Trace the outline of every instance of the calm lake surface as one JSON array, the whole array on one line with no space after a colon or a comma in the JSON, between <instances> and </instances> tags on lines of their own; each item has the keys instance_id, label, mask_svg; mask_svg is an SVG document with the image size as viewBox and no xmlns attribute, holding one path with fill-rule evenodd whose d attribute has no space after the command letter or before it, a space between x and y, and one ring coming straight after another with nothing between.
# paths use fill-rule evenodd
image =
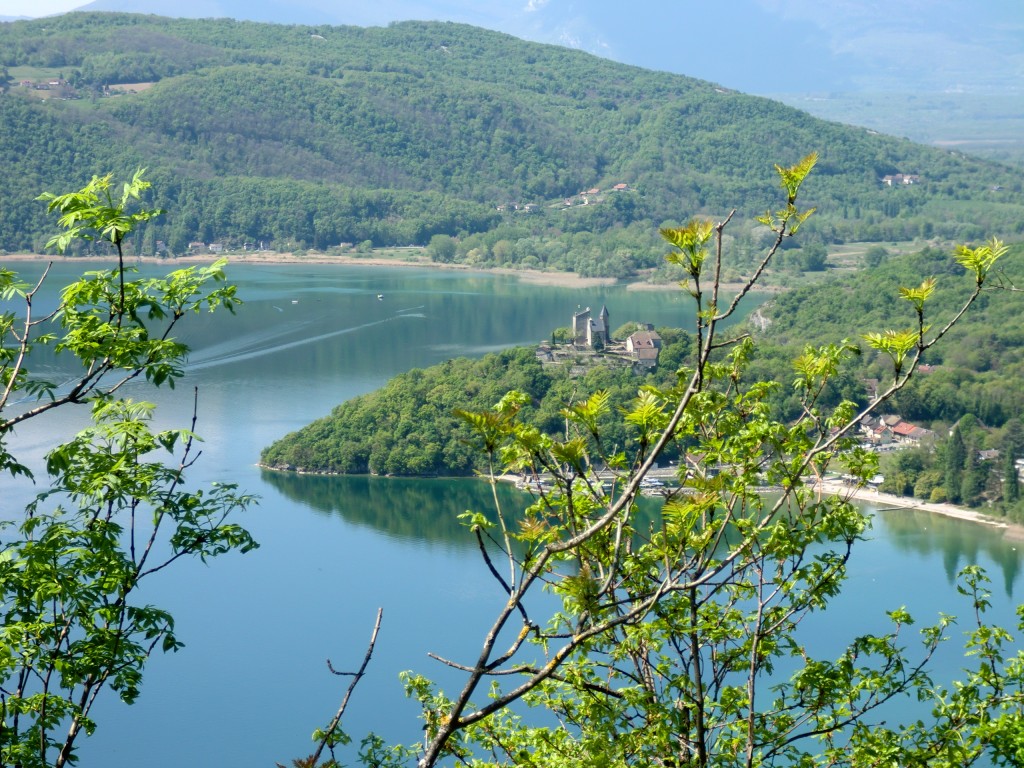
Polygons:
<instances>
[{"instance_id":1,"label":"calm lake surface","mask_svg":"<svg viewBox=\"0 0 1024 768\"><path fill-rule=\"evenodd\" d=\"M355 669L363 657L378 606L385 612L375 657L350 706L345 728L358 741L369 729L408 744L421 738L415 707L403 697L397 673L408 668L453 682L445 670L425 656L428 650L459 661L469 659L502 596L454 516L468 509L488 509L488 488L472 480L300 477L261 471L256 465L261 447L329 412L338 402L375 389L399 372L452 358L545 340L554 327L569 325L576 306L608 307L612 329L629 320L688 327L690 306L682 292L629 292L617 287L574 289L527 285L511 277L438 270L308 265L237 265L228 269L245 303L238 313L190 318L186 336L193 347L187 378L175 389L155 393L138 384L131 394L158 402L160 426L188 426L195 386L199 388L199 432L205 440L193 482L228 481L262 499L241 521L263 545L254 553L179 565L147 587L145 598L172 611L184 650L150 660L139 702L130 708L107 696L97 716L100 730L82 744L82 764L112 768L204 766L272 766L312 752L311 731L331 719L348 681L328 674L326 658L339 670ZM877 513L872 538L854 554L849 585L836 609L809 622L808 633L828 653L840 638L884 627L884 611L906 604L923 624L941 611L966 614L951 581L961 566L980 562L993 580L994 615L1009 625L1022 588L1018 544L985 527L907 511ZM83 422L64 411L59 418L31 424L16 434L15 454L39 457L57 435ZM3 515L16 514L29 490L4 477ZM59 288L83 266L57 265L49 285ZM954 670L959 654L951 648L939 662ZM18 264L23 275L40 271L39 264Z\"/></svg>"}]
</instances>

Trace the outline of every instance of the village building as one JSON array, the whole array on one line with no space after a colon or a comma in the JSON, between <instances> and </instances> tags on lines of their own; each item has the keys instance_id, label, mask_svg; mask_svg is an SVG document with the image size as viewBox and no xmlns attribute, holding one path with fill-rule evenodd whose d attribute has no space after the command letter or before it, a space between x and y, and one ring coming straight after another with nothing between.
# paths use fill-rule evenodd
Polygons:
<instances>
[{"instance_id":1,"label":"village building","mask_svg":"<svg viewBox=\"0 0 1024 768\"><path fill-rule=\"evenodd\" d=\"M553 334L550 342L541 342L536 349L536 357L545 365L570 365L570 376L580 376L597 366L630 368L635 374L643 375L657 367L663 342L651 323L635 323L635 331L623 341L612 338L608 309L604 305L595 317L590 307L582 309L578 306L572 317L571 334L564 343L559 343Z\"/></svg>"},{"instance_id":2,"label":"village building","mask_svg":"<svg viewBox=\"0 0 1024 768\"><path fill-rule=\"evenodd\" d=\"M936 436L934 432L905 421L899 415L886 415L877 418L869 416L862 419L860 423L860 428L868 443L875 446L915 446L933 442Z\"/></svg>"},{"instance_id":3,"label":"village building","mask_svg":"<svg viewBox=\"0 0 1024 768\"><path fill-rule=\"evenodd\" d=\"M657 366L658 358L662 343L661 337L649 325L647 329L635 332L626 339L626 351L632 357L637 368L649 370Z\"/></svg>"},{"instance_id":4,"label":"village building","mask_svg":"<svg viewBox=\"0 0 1024 768\"><path fill-rule=\"evenodd\" d=\"M912 185L920 181L920 176L912 174L896 174L892 175L885 175L881 182L887 186Z\"/></svg>"}]
</instances>

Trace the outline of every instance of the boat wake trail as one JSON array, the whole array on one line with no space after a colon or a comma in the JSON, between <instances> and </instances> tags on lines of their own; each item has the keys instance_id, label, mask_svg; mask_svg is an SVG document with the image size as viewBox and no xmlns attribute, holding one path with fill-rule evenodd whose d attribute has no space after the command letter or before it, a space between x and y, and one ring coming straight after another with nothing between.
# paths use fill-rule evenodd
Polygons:
<instances>
[{"instance_id":1,"label":"boat wake trail","mask_svg":"<svg viewBox=\"0 0 1024 768\"><path fill-rule=\"evenodd\" d=\"M357 332L397 320L416 318L421 315L401 314L413 311L422 307L412 307L397 310L395 315L361 324L333 330L315 335L302 335L298 338L294 338L313 323L311 321L290 323L270 333L251 334L246 337L231 340L199 351L190 356L188 370L195 371L240 362L315 343L331 338ZM286 338L290 340L277 341Z\"/></svg>"}]
</instances>

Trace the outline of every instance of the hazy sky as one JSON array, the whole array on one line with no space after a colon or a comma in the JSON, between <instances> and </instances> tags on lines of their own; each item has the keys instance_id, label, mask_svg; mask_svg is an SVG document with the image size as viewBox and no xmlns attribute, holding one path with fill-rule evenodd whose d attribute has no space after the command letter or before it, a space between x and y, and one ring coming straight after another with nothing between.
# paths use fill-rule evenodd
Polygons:
<instances>
[{"instance_id":1,"label":"hazy sky","mask_svg":"<svg viewBox=\"0 0 1024 768\"><path fill-rule=\"evenodd\" d=\"M66 12L83 4L77 0L0 0L0 16L25 16L36 17Z\"/></svg>"},{"instance_id":2,"label":"hazy sky","mask_svg":"<svg viewBox=\"0 0 1024 768\"><path fill-rule=\"evenodd\" d=\"M95 6L104 10L126 10L191 17L228 16L264 21L373 25L408 19L458 21L501 31L526 39L577 48L621 62L698 77L749 93L879 90L929 90L934 91L1024 88L1024 0L633 0L311 0L96 0ZM43 16L82 7L90 0L0 0L0 16Z\"/></svg>"}]
</instances>

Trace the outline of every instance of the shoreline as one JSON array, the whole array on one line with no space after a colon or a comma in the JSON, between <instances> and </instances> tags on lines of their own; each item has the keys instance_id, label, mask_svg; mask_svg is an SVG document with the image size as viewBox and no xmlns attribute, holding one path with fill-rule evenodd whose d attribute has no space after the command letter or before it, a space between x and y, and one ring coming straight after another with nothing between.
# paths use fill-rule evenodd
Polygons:
<instances>
[{"instance_id":1,"label":"shoreline","mask_svg":"<svg viewBox=\"0 0 1024 768\"><path fill-rule=\"evenodd\" d=\"M573 273L527 269L521 270L494 267L480 268L465 264L439 263L423 260L319 254L297 255L293 253L254 252L243 254L229 254L223 257L230 263L275 265L302 264L415 268L471 271L517 277L523 282L556 287L590 287L620 284L618 278L584 278ZM977 511L944 503L939 504L883 493L867 488L856 488L829 481L819 481L815 487L825 493L842 495L866 502L874 502L881 508L916 509L934 514L1002 529L1004 537L1024 542L1024 525L1005 521ZM212 263L221 257L208 254L168 258L142 257L136 260L143 263L177 265ZM67 262L91 259L82 257L20 253L0 256L0 263L39 261ZM635 281L624 283L627 290L680 290L677 283L659 284Z\"/></svg>"},{"instance_id":2,"label":"shoreline","mask_svg":"<svg viewBox=\"0 0 1024 768\"><path fill-rule=\"evenodd\" d=\"M291 264L415 268L467 271L518 277L522 282L559 287L589 287L619 284L618 278L586 278L570 272L546 271L531 269L521 270L497 267L478 267L457 263L440 263L427 260L394 258L375 256L330 255L318 253L303 254L268 252L252 252L241 254L202 254L164 258L154 257L133 257L130 261L151 264L166 264L170 266L202 264L208 264L223 258L229 264L264 265L287 265ZM97 260L97 257L85 257L19 253L0 256L0 264L7 262L50 261L62 263ZM634 283L639 286L651 285L651 289L677 289L676 285L668 284L662 286L654 284ZM633 283L626 283L628 289L632 290Z\"/></svg>"},{"instance_id":3,"label":"shoreline","mask_svg":"<svg viewBox=\"0 0 1024 768\"><path fill-rule=\"evenodd\" d=\"M867 488L860 488L833 481L820 480L809 486L820 493L873 504L876 511L917 510L974 524L999 529L1006 540L1024 542L1024 525L996 518L979 511L950 504L925 502L912 497L898 496ZM256 466L265 471L320 476L341 476L390 478L390 475L354 474L306 471L270 466L257 461ZM474 475L456 476L434 475L430 476L402 476L403 478L427 480L469 478ZM499 482L519 485L520 475L505 473L494 478Z\"/></svg>"},{"instance_id":4,"label":"shoreline","mask_svg":"<svg viewBox=\"0 0 1024 768\"><path fill-rule=\"evenodd\" d=\"M682 291L680 282L654 283L639 279L623 280L612 277L583 277L571 272L501 267L482 267L458 263L433 262L428 259L402 258L391 258L380 256L331 255L319 253L300 254L260 251L217 255L201 254L163 258L146 256L132 257L129 261L150 264L166 264L170 266L198 264L208 264L223 258L230 264L265 265L287 265L292 264L415 268L463 271L517 277L521 282L544 286L574 288L621 285L628 291ZM0 255L0 265L9 262L51 261L56 262L91 261L102 260L98 257L83 257L22 253ZM761 294L782 292L778 286L757 286L755 293ZM721 288L726 291L738 291L742 286L737 283L722 283Z\"/></svg>"},{"instance_id":5,"label":"shoreline","mask_svg":"<svg viewBox=\"0 0 1024 768\"><path fill-rule=\"evenodd\" d=\"M1024 525L997 518L979 511L946 503L938 503L926 502L912 497L898 496L867 488L860 488L833 481L820 480L813 486L816 490L829 495L839 495L849 499L873 503L878 510L897 509L918 510L945 517L1001 529L1004 538L1016 541L1024 541Z\"/></svg>"}]
</instances>

